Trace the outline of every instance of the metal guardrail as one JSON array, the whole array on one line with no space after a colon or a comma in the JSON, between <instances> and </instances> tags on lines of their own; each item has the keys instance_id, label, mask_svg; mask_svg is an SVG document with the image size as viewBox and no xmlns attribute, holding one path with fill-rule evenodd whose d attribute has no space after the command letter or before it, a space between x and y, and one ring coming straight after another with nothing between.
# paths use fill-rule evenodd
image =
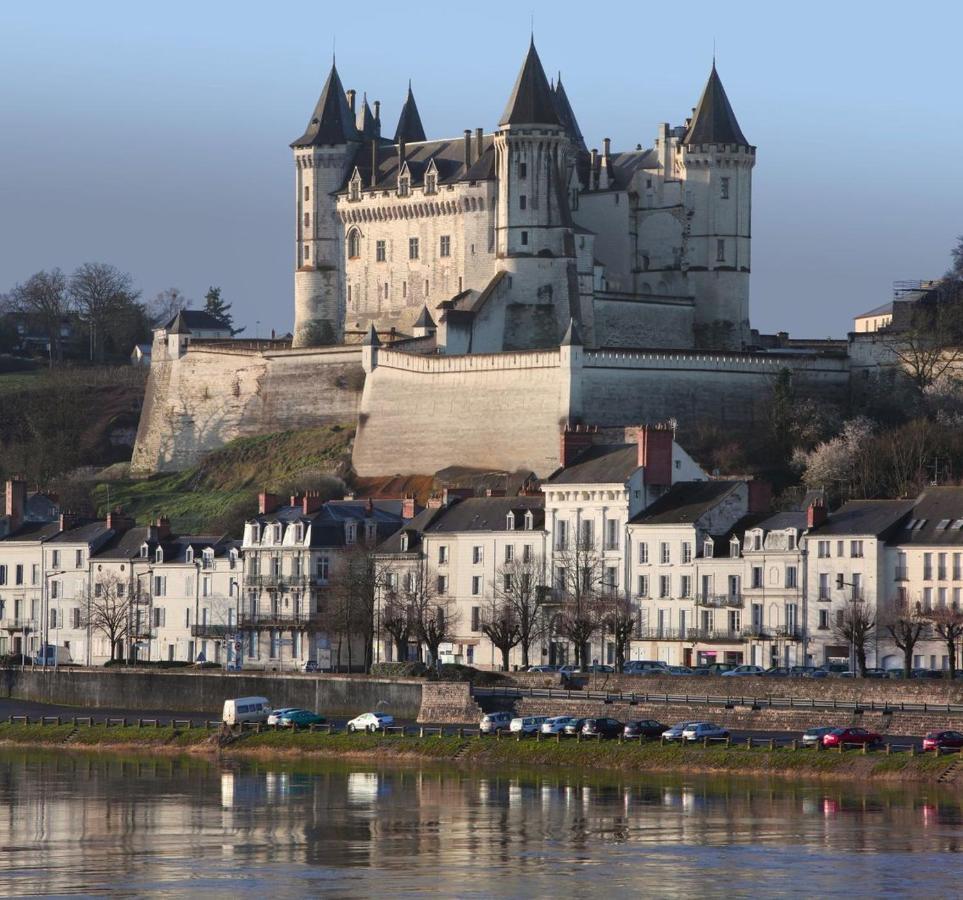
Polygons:
<instances>
[{"instance_id":1,"label":"metal guardrail","mask_svg":"<svg viewBox=\"0 0 963 900\"><path fill-rule=\"evenodd\" d=\"M833 710L858 712L869 711L893 714L897 712L920 713L941 712L963 714L963 704L946 704L868 701L765 696L686 694L587 691L547 688L476 687L471 690L474 697L504 697L554 699L570 701L623 702L630 704L677 704L715 706L726 708L741 706L756 708Z\"/></svg>"}]
</instances>

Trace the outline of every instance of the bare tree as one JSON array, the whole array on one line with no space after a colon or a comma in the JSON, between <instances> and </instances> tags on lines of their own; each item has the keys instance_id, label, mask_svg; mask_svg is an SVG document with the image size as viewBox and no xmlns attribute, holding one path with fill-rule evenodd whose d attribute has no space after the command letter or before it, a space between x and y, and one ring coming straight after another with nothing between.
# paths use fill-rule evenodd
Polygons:
<instances>
[{"instance_id":1,"label":"bare tree","mask_svg":"<svg viewBox=\"0 0 963 900\"><path fill-rule=\"evenodd\" d=\"M946 281L935 288L932 294L914 305L906 327L887 329L884 339L889 349L900 362L920 395L933 383L956 368L963 358L963 345L960 340L963 332L963 310L952 284Z\"/></svg>"},{"instance_id":2,"label":"bare tree","mask_svg":"<svg viewBox=\"0 0 963 900\"><path fill-rule=\"evenodd\" d=\"M521 556L515 555L499 568L496 578L495 598L511 610L519 632L518 644L521 648L523 669L531 664L530 656L531 648L541 640L546 630L544 575L544 562L541 556L528 551Z\"/></svg>"},{"instance_id":3,"label":"bare tree","mask_svg":"<svg viewBox=\"0 0 963 900\"><path fill-rule=\"evenodd\" d=\"M963 638L963 611L951 606L942 606L931 610L928 614L933 630L946 645L949 664L949 674L951 679L956 677L956 663L958 649Z\"/></svg>"},{"instance_id":4,"label":"bare tree","mask_svg":"<svg viewBox=\"0 0 963 900\"><path fill-rule=\"evenodd\" d=\"M511 650L520 642L520 627L513 605L509 602L496 596L487 600L482 612L480 626L481 630L489 639L495 648L500 651L502 658L502 671L509 671L509 657Z\"/></svg>"},{"instance_id":5,"label":"bare tree","mask_svg":"<svg viewBox=\"0 0 963 900\"><path fill-rule=\"evenodd\" d=\"M636 613L628 593L614 592L610 599L609 609L605 613L604 623L607 632L612 635L615 652L615 670L620 673L623 671L629 647L636 624Z\"/></svg>"},{"instance_id":6,"label":"bare tree","mask_svg":"<svg viewBox=\"0 0 963 900\"><path fill-rule=\"evenodd\" d=\"M98 577L88 588L87 607L82 612L82 625L102 634L110 645L110 661L116 661L117 653L129 635L131 623L131 594L127 583L112 573Z\"/></svg>"},{"instance_id":7,"label":"bare tree","mask_svg":"<svg viewBox=\"0 0 963 900\"><path fill-rule=\"evenodd\" d=\"M383 597L380 619L380 629L383 636L388 636L394 644L396 660L402 662L407 660L408 649L415 632L415 620L414 611L407 599L395 590L386 590Z\"/></svg>"},{"instance_id":8,"label":"bare tree","mask_svg":"<svg viewBox=\"0 0 963 900\"><path fill-rule=\"evenodd\" d=\"M349 671L353 665L352 636L360 636L362 640L363 670L369 672L372 660L375 625L376 598L385 581L386 573L384 565L376 560L372 547L360 542L345 553L333 578L328 594L334 615L335 632L347 639ZM339 664L341 642L339 637Z\"/></svg>"},{"instance_id":9,"label":"bare tree","mask_svg":"<svg viewBox=\"0 0 963 900\"><path fill-rule=\"evenodd\" d=\"M883 626L895 645L903 654L903 676L909 678L912 672L914 651L918 641L926 639L929 629L929 620L917 607L904 600L896 599L880 617Z\"/></svg>"},{"instance_id":10,"label":"bare tree","mask_svg":"<svg viewBox=\"0 0 963 900\"><path fill-rule=\"evenodd\" d=\"M135 318L143 320L146 313L136 304L140 293L134 289L132 277L113 266L103 263L84 263L71 275L68 287L69 293L75 307L87 325L90 332L91 360L103 362L108 339L113 338L124 331L131 331L129 320Z\"/></svg>"},{"instance_id":11,"label":"bare tree","mask_svg":"<svg viewBox=\"0 0 963 900\"><path fill-rule=\"evenodd\" d=\"M404 592L407 596L414 620L414 636L427 650L428 664L433 665L438 663L440 645L454 637L458 621L457 609L454 598L446 593L440 593L426 565L422 564L407 582Z\"/></svg>"},{"instance_id":12,"label":"bare tree","mask_svg":"<svg viewBox=\"0 0 963 900\"><path fill-rule=\"evenodd\" d=\"M153 326L158 327L164 326L174 318L181 310L189 308L193 303L179 288L173 287L159 292L147 305L148 316Z\"/></svg>"},{"instance_id":13,"label":"bare tree","mask_svg":"<svg viewBox=\"0 0 963 900\"><path fill-rule=\"evenodd\" d=\"M63 361L63 351L61 331L65 321L73 311L72 299L67 288L67 280L60 268L55 268L49 271L41 271L34 274L25 282L14 287L10 294L10 300L14 309L28 316L46 335L50 344L50 363Z\"/></svg>"},{"instance_id":14,"label":"bare tree","mask_svg":"<svg viewBox=\"0 0 963 900\"><path fill-rule=\"evenodd\" d=\"M604 606L599 596L602 585L602 569L601 558L593 543L587 540L580 534L573 548L561 548L555 552L555 597L558 607L555 623L555 631L575 645L575 665L583 666L589 663L585 656L587 646L592 637L599 629L604 618Z\"/></svg>"},{"instance_id":15,"label":"bare tree","mask_svg":"<svg viewBox=\"0 0 963 900\"><path fill-rule=\"evenodd\" d=\"M875 635L876 617L873 611L868 608L868 604L861 602L849 602L845 609L840 611L832 630L834 636L837 640L844 641L853 648L860 676L865 678L867 666L866 660L867 650L871 648Z\"/></svg>"}]
</instances>

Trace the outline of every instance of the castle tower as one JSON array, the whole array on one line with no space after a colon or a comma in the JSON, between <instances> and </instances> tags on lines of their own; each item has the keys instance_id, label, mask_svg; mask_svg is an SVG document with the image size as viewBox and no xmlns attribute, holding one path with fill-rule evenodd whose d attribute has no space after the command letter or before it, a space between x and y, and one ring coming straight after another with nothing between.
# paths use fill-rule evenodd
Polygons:
<instances>
[{"instance_id":1,"label":"castle tower","mask_svg":"<svg viewBox=\"0 0 963 900\"><path fill-rule=\"evenodd\" d=\"M696 298L695 323L697 345L716 348L742 349L749 339L749 300L752 170L755 163L755 148L748 143L739 126L713 62L710 76L681 145L677 149L685 191L685 204L688 220L685 261L690 288Z\"/></svg>"},{"instance_id":2,"label":"castle tower","mask_svg":"<svg viewBox=\"0 0 963 900\"><path fill-rule=\"evenodd\" d=\"M361 141L361 136L356 126L352 92L350 105L335 66L333 64L305 133L292 144L296 169L296 250L294 347L301 347L337 343L343 339L344 306L343 229L335 214L334 192L341 188Z\"/></svg>"},{"instance_id":3,"label":"castle tower","mask_svg":"<svg viewBox=\"0 0 963 900\"><path fill-rule=\"evenodd\" d=\"M496 253L501 268L512 274L514 294L532 305L528 323L513 323L523 331L535 331L519 338L532 346L558 345L571 318L579 319L577 277L571 214L566 191L573 159L573 146L532 40L494 138L498 192L496 219ZM554 334L549 338L544 312L550 306L555 306Z\"/></svg>"}]
</instances>

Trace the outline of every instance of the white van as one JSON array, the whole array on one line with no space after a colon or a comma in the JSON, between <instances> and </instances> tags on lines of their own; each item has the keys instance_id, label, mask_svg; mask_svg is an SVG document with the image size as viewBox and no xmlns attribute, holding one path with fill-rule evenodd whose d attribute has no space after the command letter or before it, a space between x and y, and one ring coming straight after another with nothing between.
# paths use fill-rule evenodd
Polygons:
<instances>
[{"instance_id":1,"label":"white van","mask_svg":"<svg viewBox=\"0 0 963 900\"><path fill-rule=\"evenodd\" d=\"M257 722L266 723L271 707L269 701L263 697L243 697L245 698L229 699L224 702L222 721L231 726L247 722Z\"/></svg>"}]
</instances>

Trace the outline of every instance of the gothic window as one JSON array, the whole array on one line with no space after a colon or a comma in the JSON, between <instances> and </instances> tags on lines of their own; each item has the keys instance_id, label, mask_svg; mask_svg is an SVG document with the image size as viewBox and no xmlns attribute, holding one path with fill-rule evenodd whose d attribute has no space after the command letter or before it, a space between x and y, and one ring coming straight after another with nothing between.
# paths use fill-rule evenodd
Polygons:
<instances>
[{"instance_id":1,"label":"gothic window","mask_svg":"<svg viewBox=\"0 0 963 900\"><path fill-rule=\"evenodd\" d=\"M310 258L310 246L306 244L303 248L303 257L306 263Z\"/></svg>"},{"instance_id":2,"label":"gothic window","mask_svg":"<svg viewBox=\"0 0 963 900\"><path fill-rule=\"evenodd\" d=\"M730 193L730 178L726 176L721 177L721 199L729 199Z\"/></svg>"},{"instance_id":3,"label":"gothic window","mask_svg":"<svg viewBox=\"0 0 963 900\"><path fill-rule=\"evenodd\" d=\"M427 174L425 180L425 194L434 194L437 190L437 175L433 172Z\"/></svg>"},{"instance_id":4,"label":"gothic window","mask_svg":"<svg viewBox=\"0 0 963 900\"><path fill-rule=\"evenodd\" d=\"M725 239L717 239L717 249L716 262L725 262Z\"/></svg>"},{"instance_id":5,"label":"gothic window","mask_svg":"<svg viewBox=\"0 0 963 900\"><path fill-rule=\"evenodd\" d=\"M376 262L386 262L386 241L382 240L378 240L376 243Z\"/></svg>"},{"instance_id":6,"label":"gothic window","mask_svg":"<svg viewBox=\"0 0 963 900\"><path fill-rule=\"evenodd\" d=\"M442 235L440 238L440 257L450 257L451 253L451 239L449 235Z\"/></svg>"},{"instance_id":7,"label":"gothic window","mask_svg":"<svg viewBox=\"0 0 963 900\"><path fill-rule=\"evenodd\" d=\"M348 237L348 258L353 259L360 257L360 234L359 230L355 228L350 231Z\"/></svg>"},{"instance_id":8,"label":"gothic window","mask_svg":"<svg viewBox=\"0 0 963 900\"><path fill-rule=\"evenodd\" d=\"M417 237L409 238L409 259L415 260L419 258L419 240Z\"/></svg>"},{"instance_id":9,"label":"gothic window","mask_svg":"<svg viewBox=\"0 0 963 900\"><path fill-rule=\"evenodd\" d=\"M410 177L406 175L399 177L398 183L398 195L404 197L410 196Z\"/></svg>"}]
</instances>

